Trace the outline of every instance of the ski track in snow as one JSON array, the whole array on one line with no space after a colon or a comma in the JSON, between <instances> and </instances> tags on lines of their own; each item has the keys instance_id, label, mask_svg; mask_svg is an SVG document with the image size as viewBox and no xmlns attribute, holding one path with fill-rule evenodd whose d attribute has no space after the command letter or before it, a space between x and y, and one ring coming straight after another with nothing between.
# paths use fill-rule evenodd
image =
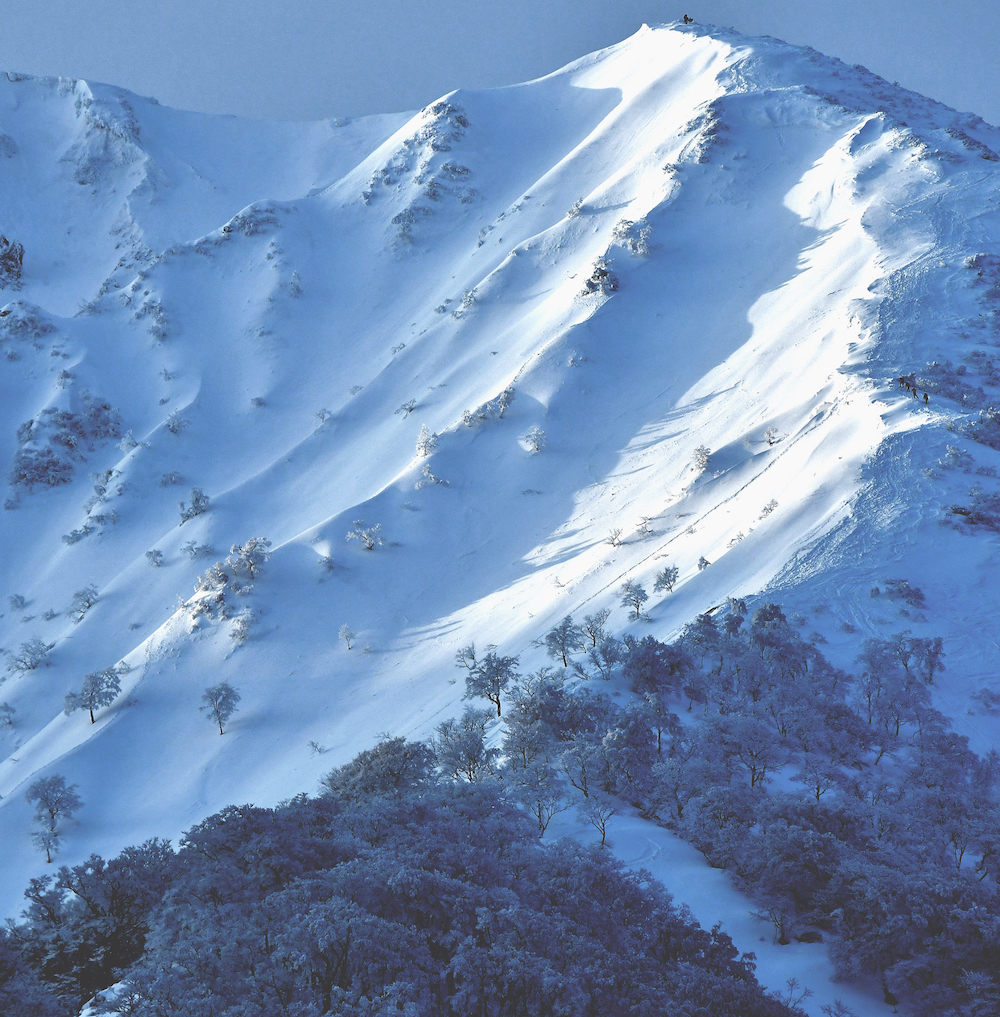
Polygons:
<instances>
[{"instance_id":1,"label":"ski track in snow","mask_svg":"<svg viewBox=\"0 0 1000 1017\"><path fill-rule=\"evenodd\" d=\"M668 639L699 611L761 590L817 630L833 663L849 668L865 637L906 629L945 637L948 669L935 686L935 702L981 752L997 744L997 721L970 698L985 685L1000 691L994 640L996 538L941 525L950 504L990 477L936 466L950 444L969 449L975 467L1000 469L1000 454L954 430L979 410L935 395L926 407L895 386L896 376L1000 345L993 299L966 258L999 251L997 129L815 53L773 41L667 27L650 29L536 82L487 92L454 92L419 113L307 124L257 124L172 111L118 89L61 79L0 79L0 127L17 148L0 166L6 200L3 232L25 244L23 288L0 295L0 467L10 472L22 423L106 399L138 445L90 437L75 452L72 483L16 494L1 517L3 598L20 593L28 606L0 615L0 643L8 652L34 636L55 644L46 666L6 677L1 696L17 710L15 727L0 734L0 837L4 846L3 913L17 914L24 885L43 868L29 843L25 782L56 771L78 784L85 803L58 859L69 864L155 836L171 836L234 801L267 805L306 790L385 731L421 738L462 708L453 657L460 645L496 643L529 671L545 662L534 642L564 615L611 607L613 627ZM884 1011L879 993L833 983L822 944L773 947L747 901L690 847L654 825L624 814L611 822L613 847L628 864L648 868L708 927L719 919L741 949L756 951L761 982L779 990L790 976L813 989L808 1013L840 997L862 1017ZM252 535L270 538L274 555L242 605L256 615L249 641L236 647L223 620L192 622L182 606L203 568ZM63 698L89 671L128 662L121 698L96 718L61 714ZM626 577L650 586L667 559L681 570L677 591L650 604L650 622L629 622L615 591ZM223 739L197 713L202 689L225 678L244 698ZM869 589L899 577L926 591L927 607L906 617ZM344 540L355 519L381 524L385 544L369 553ZM513 384L516 398L504 413L469 428L462 419ZM598 257L609 259L618 292L580 297ZM632 253L614 228L624 219L650 228L648 252ZM74 592L94 583L101 598L76 625L65 614ZM181 525L177 505L196 486L211 497L210 510ZM428 459L414 452L421 424L439 435ZM532 455L523 440L532 425L545 429L546 448ZM180 549L192 539L215 554L192 561ZM342 622L359 632L350 652L336 637ZM587 839L591 834L566 819L552 829ZM691 464L700 445L712 451L704 473ZM419 484L425 464L443 484Z\"/></svg>"}]
</instances>

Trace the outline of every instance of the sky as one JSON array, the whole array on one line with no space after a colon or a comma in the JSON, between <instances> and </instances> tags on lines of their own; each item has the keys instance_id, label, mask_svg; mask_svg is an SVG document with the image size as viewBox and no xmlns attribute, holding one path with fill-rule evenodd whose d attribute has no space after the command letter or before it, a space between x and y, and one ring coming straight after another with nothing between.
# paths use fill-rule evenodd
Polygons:
<instances>
[{"instance_id":1,"label":"sky","mask_svg":"<svg viewBox=\"0 0 1000 1017\"><path fill-rule=\"evenodd\" d=\"M47 0L43 3L0 0L0 68L35 74L77 77L117 84L175 107L265 119L310 119L418 109L456 87L493 87L541 76L577 57L628 37L643 24L673 21L688 13L698 21L786 39L865 66L891 80L1000 125L1000 77L997 73L996 39L1000 38L1000 4L974 0L675 0L508 0L498 4L441 0L147 0Z\"/></svg>"}]
</instances>

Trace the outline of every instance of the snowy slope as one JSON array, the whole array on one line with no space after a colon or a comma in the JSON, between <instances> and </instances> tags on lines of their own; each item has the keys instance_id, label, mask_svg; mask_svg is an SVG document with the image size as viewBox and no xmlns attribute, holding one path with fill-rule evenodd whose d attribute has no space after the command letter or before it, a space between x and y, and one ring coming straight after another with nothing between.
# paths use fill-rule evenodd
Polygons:
<instances>
[{"instance_id":1,"label":"snowy slope","mask_svg":"<svg viewBox=\"0 0 1000 1017\"><path fill-rule=\"evenodd\" d=\"M0 644L11 653L33 637L54 646L42 667L7 676L0 697L17 710L0 762L3 913L16 914L25 882L44 866L29 842L25 782L56 771L78 785L86 804L63 849L62 862L179 831L234 800L268 804L305 790L384 731L421 737L461 708L453 653L468 642L495 643L529 669L546 662L533 642L563 616L610 606L617 632L631 625L616 592L626 577L651 585L665 559L681 568L676 592L654 597L636 631L666 638L700 610L765 589L827 639L834 662L849 665L865 636L902 625L946 640L948 670L935 694L977 750L997 743L997 721L970 698L992 679L995 539L940 525L973 482L961 471L1000 465L1000 452L956 437L955 427L990 401L909 398L895 377L997 344L989 257L966 267L970 255L1000 253L998 130L815 53L778 42L675 27L652 28L538 81L488 92L454 92L417 114L308 125L250 123L172 111L117 89L64 80L0 79L2 233L25 244L23 288L0 293L0 468L13 469L21 424L37 420L27 450L50 446L74 464L71 483L7 491L0 556ZM228 619L192 618L189 601L199 572L253 535L270 538L274 555L250 592L228 599L255 616L248 641L236 646ZM122 697L96 717L61 710L84 673L127 662ZM197 711L203 688L225 678L241 689L242 707L222 739ZM105 436L89 425L72 456L54 437L57 410L81 415L105 402L117 410ZM923 616L868 594L889 578L905 578L927 594ZM380 526L384 543L370 552L344 538L358 518ZM75 592L92 583L101 597L78 623L66 613ZM210 497L210 510L182 524L178 507L196 486ZM616 291L585 293L599 258L619 281ZM975 458L949 470L936 465L957 442ZM415 452L422 424L439 436L432 456ZM215 551L193 561L181 548L192 540ZM501 417L493 400L512 386L515 399ZM344 622L359 634L350 652L337 635ZM532 426L546 432L537 454L524 441ZM704 471L693 465L700 446L712 451ZM990 387L970 366L966 382Z\"/></svg>"}]
</instances>

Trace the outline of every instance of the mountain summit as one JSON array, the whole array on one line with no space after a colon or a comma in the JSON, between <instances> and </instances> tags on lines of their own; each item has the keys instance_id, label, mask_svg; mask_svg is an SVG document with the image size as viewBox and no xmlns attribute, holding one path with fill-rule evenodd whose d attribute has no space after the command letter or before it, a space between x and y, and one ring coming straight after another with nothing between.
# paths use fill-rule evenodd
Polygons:
<instances>
[{"instance_id":1,"label":"mountain summit","mask_svg":"<svg viewBox=\"0 0 1000 1017\"><path fill-rule=\"evenodd\" d=\"M172 110L114 87L9 74L0 81L0 472L5 484L0 567L7 727L0 727L4 913L16 914L25 883L45 865L31 843L27 785L56 772L77 786L85 804L61 848L66 863L180 831L235 800L268 805L307 790L383 732L421 738L462 708L454 654L475 641L537 668L548 661L539 641L566 616L610 610L609 631L668 639L696 615L765 591L845 668L868 637L900 628L944 639L949 667L932 694L977 751L996 745L1000 680L982 634L996 623L996 532L1000 531L1000 366L1000 130L808 49L699 27L655 26L534 82L488 91L454 91L417 113L305 124L254 123ZM205 687L229 682L243 697L221 736L198 710ZM107 706L63 712L66 694L111 671L120 689ZM628 580L652 592L633 612L620 604ZM672 590L651 591L665 564L678 569Z\"/></svg>"}]
</instances>

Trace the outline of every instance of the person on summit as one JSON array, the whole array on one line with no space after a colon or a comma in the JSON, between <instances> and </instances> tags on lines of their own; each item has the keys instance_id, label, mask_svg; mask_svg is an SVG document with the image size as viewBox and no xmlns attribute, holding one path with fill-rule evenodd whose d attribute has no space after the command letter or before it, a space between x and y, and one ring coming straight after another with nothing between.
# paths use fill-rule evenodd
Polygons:
<instances>
[{"instance_id":1,"label":"person on summit","mask_svg":"<svg viewBox=\"0 0 1000 1017\"><path fill-rule=\"evenodd\" d=\"M694 20L693 18L686 14L684 14L683 19L683 23L686 25L693 24Z\"/></svg>"}]
</instances>

